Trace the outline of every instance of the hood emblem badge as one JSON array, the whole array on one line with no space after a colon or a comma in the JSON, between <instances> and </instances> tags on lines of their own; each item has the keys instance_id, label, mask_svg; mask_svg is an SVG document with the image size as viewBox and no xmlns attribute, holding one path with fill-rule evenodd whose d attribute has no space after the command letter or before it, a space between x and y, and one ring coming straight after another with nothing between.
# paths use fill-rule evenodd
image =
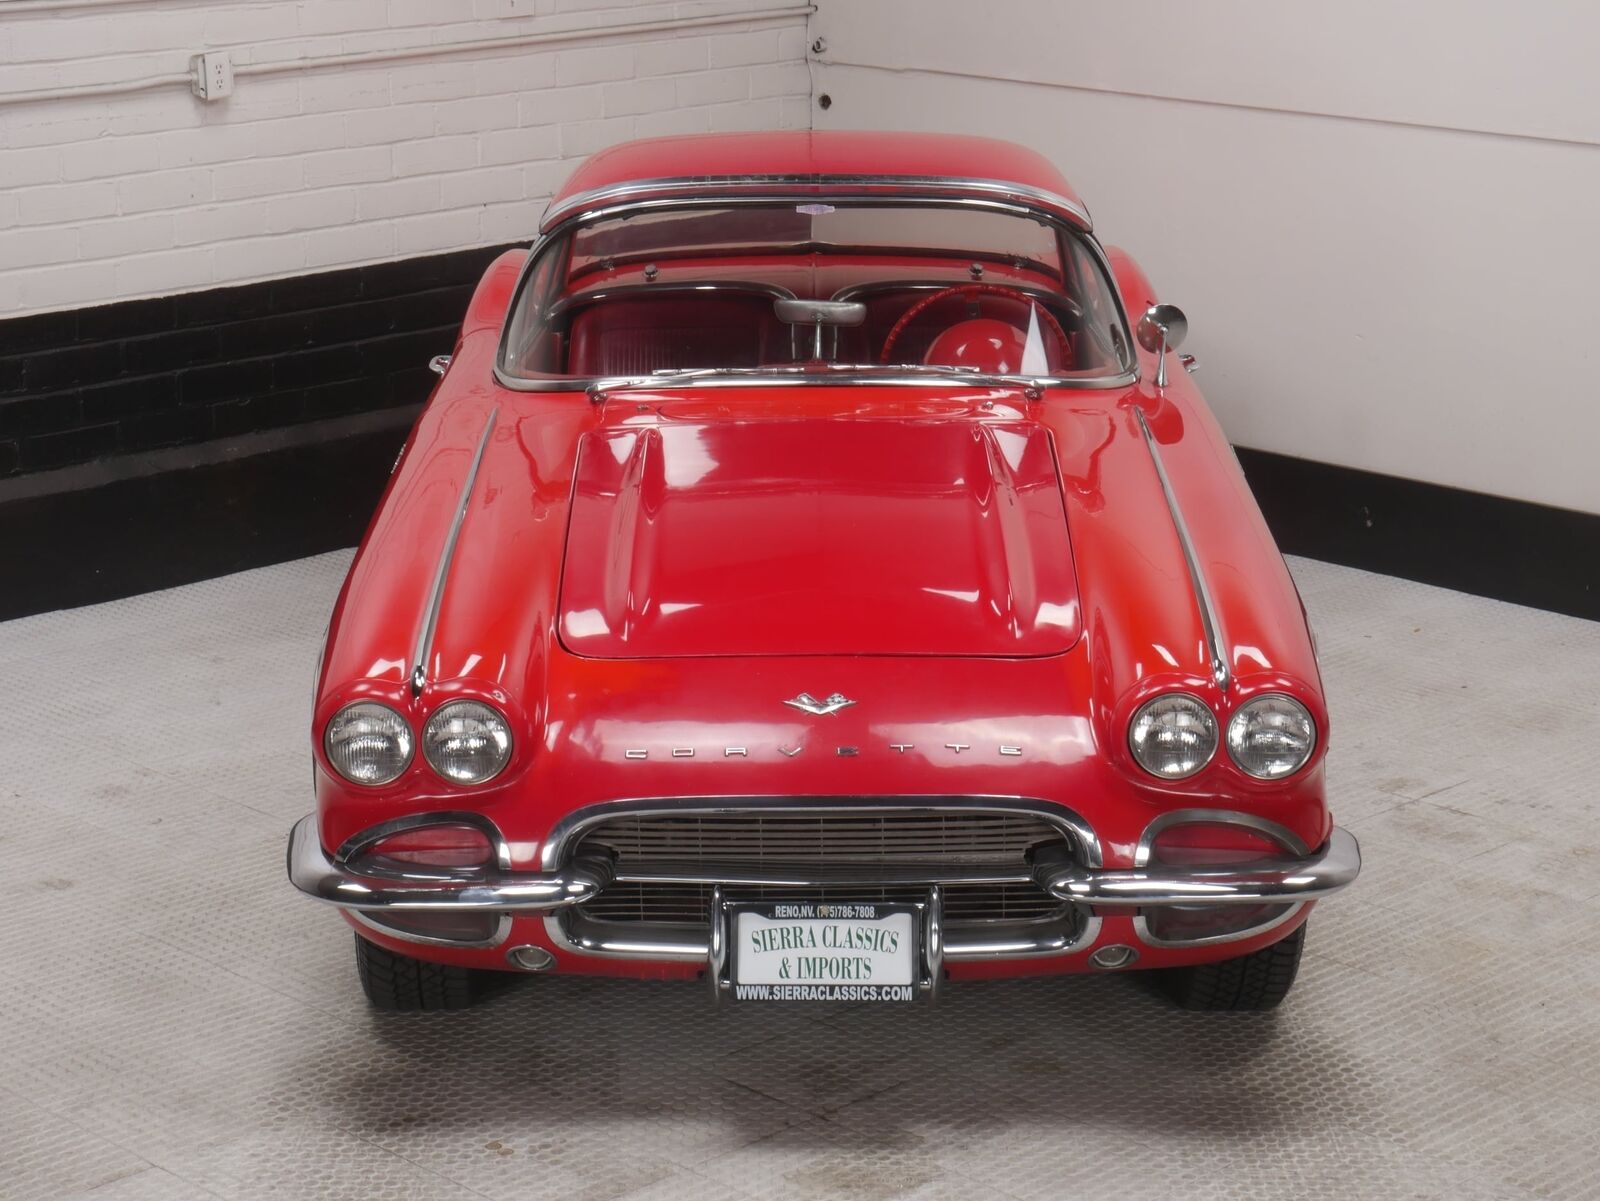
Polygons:
<instances>
[{"instance_id":1,"label":"hood emblem badge","mask_svg":"<svg viewBox=\"0 0 1600 1201\"><path fill-rule=\"evenodd\" d=\"M810 714L820 716L830 715L857 703L837 692L833 693L824 701L819 701L807 692L802 692L795 698L785 701L784 704Z\"/></svg>"}]
</instances>

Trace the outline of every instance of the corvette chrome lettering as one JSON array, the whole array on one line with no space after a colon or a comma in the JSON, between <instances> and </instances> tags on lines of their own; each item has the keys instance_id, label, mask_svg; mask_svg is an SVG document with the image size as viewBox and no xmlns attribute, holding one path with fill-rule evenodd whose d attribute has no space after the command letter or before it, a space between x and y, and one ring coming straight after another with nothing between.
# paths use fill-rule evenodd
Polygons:
<instances>
[{"instance_id":1,"label":"corvette chrome lettering","mask_svg":"<svg viewBox=\"0 0 1600 1201\"><path fill-rule=\"evenodd\" d=\"M720 747L720 757L749 759L762 756L762 748L745 745ZM872 748L855 745L834 746L835 758L852 759L871 754ZM998 744L992 752L1000 757L1023 757L1023 746L1016 744ZM696 757L697 747L672 747L665 750L668 756L675 759L690 759ZM650 759L650 752L647 748L625 748L622 753L623 759L637 761ZM951 742L943 744L945 750L957 756L974 749L974 744ZM794 746L779 745L775 748L782 756L793 759L805 750L804 745ZM915 743L886 743L883 747L901 756L915 748ZM718 749L712 748L709 753L716 754ZM979 754L984 753L983 748L978 747Z\"/></svg>"}]
</instances>

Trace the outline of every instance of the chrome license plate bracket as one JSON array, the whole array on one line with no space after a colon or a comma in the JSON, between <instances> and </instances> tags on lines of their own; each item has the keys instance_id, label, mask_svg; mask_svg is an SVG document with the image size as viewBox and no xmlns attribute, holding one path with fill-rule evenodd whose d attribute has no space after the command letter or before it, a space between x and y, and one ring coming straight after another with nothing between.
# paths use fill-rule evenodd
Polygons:
<instances>
[{"instance_id":1,"label":"chrome license plate bracket","mask_svg":"<svg viewBox=\"0 0 1600 1201\"><path fill-rule=\"evenodd\" d=\"M934 885L924 899L912 902L826 901L800 896L792 899L745 902L728 900L720 887L713 889L708 976L716 1000L785 1001L904 1002L934 998L943 970L942 894Z\"/></svg>"}]
</instances>

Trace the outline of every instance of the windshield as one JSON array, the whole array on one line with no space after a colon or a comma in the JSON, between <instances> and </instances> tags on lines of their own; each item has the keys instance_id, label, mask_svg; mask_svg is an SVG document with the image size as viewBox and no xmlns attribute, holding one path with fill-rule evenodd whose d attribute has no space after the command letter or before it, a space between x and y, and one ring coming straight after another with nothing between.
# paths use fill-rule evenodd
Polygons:
<instances>
[{"instance_id":1,"label":"windshield","mask_svg":"<svg viewBox=\"0 0 1600 1201\"><path fill-rule=\"evenodd\" d=\"M502 340L500 370L513 379L560 381L714 371L804 370L920 371L1049 377L1071 382L1118 376L1132 369L1126 324L1100 260L1081 236L1042 217L974 207L834 200L640 210L586 222L546 242L523 279Z\"/></svg>"}]
</instances>

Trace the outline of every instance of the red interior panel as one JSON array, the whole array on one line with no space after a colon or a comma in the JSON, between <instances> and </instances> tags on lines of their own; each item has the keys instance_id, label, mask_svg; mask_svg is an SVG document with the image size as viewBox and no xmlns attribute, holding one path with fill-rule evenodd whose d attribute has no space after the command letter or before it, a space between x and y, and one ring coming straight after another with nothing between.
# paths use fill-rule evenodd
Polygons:
<instances>
[{"instance_id":1,"label":"red interior panel","mask_svg":"<svg viewBox=\"0 0 1600 1201\"><path fill-rule=\"evenodd\" d=\"M586 307L572 320L567 373L579 376L628 375L662 370L713 367L755 367L763 361L769 346L779 345L780 326L766 297L718 297L664 292L660 297L615 299Z\"/></svg>"}]
</instances>

